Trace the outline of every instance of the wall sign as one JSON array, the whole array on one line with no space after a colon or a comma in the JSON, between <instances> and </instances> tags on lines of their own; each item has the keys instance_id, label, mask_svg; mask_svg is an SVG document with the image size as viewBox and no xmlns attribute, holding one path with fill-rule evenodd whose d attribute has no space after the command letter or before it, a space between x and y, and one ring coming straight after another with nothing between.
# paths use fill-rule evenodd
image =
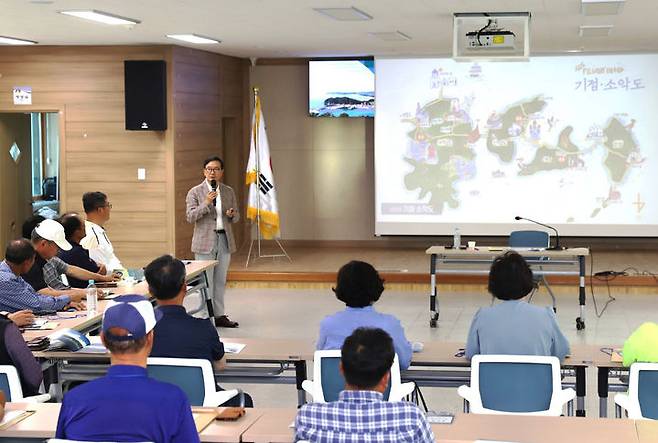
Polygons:
<instances>
[{"instance_id":1,"label":"wall sign","mask_svg":"<svg viewBox=\"0 0 658 443\"><path fill-rule=\"evenodd\" d=\"M32 88L25 86L15 86L13 89L13 101L14 105L32 105Z\"/></svg>"}]
</instances>

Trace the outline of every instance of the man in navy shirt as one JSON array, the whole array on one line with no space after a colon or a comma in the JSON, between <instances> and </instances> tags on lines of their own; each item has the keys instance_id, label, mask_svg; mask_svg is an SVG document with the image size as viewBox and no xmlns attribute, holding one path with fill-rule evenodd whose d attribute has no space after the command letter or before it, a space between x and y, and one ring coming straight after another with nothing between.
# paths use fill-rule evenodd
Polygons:
<instances>
[{"instance_id":1,"label":"man in navy shirt","mask_svg":"<svg viewBox=\"0 0 658 443\"><path fill-rule=\"evenodd\" d=\"M145 269L145 277L148 283L150 294L156 298L158 306L157 311L163 315L155 328L155 338L151 356L156 357L207 359L216 370L223 370L225 362L224 348L215 327L209 319L201 319L190 316L186 311L183 305L183 300L186 294L185 266L181 261L169 255L164 255L151 262ZM224 404L226 406L238 406L240 401L239 397L235 397ZM244 402L246 407L253 407L253 402L249 394L244 394Z\"/></svg>"},{"instance_id":2,"label":"man in navy shirt","mask_svg":"<svg viewBox=\"0 0 658 443\"><path fill-rule=\"evenodd\" d=\"M161 315L155 312L149 301L138 295L124 295L109 302L103 318L101 339L111 354L111 366L105 376L76 387L65 395L61 408L55 437L73 440L127 442L146 441L162 443L177 443L200 442L193 419L190 405L184 392L176 386L149 378L146 369L148 357L153 345L153 329Z\"/></svg>"},{"instance_id":3,"label":"man in navy shirt","mask_svg":"<svg viewBox=\"0 0 658 443\"><path fill-rule=\"evenodd\" d=\"M58 253L59 258L69 265L73 265L91 272L106 275L106 269L104 265L100 265L90 258L89 251L83 248L79 243L86 235L85 225L78 214L74 213L66 213L58 220L64 229L66 239L70 244L72 248L69 250L60 249ZM74 288L86 288L88 285L88 281L83 280L73 277L68 277L69 285Z\"/></svg>"}]
</instances>

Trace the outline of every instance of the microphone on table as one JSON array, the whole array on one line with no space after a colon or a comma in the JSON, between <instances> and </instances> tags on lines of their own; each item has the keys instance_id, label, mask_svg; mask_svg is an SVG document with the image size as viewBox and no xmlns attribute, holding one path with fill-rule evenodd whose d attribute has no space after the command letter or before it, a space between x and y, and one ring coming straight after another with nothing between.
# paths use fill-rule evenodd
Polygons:
<instances>
[{"instance_id":1,"label":"microphone on table","mask_svg":"<svg viewBox=\"0 0 658 443\"><path fill-rule=\"evenodd\" d=\"M211 187L213 192L215 192L217 188L217 184L216 180L212 180L210 181L210 185ZM217 198L213 199L213 206L216 206L217 201L216 200L216 199Z\"/></svg>"},{"instance_id":2,"label":"microphone on table","mask_svg":"<svg viewBox=\"0 0 658 443\"><path fill-rule=\"evenodd\" d=\"M546 250L564 250L565 248L561 246L560 246L558 230L554 227L534 220L523 217L518 216L514 216L515 220L519 221L520 220L524 220L550 229L554 231L556 239L555 246L546 248Z\"/></svg>"}]
</instances>

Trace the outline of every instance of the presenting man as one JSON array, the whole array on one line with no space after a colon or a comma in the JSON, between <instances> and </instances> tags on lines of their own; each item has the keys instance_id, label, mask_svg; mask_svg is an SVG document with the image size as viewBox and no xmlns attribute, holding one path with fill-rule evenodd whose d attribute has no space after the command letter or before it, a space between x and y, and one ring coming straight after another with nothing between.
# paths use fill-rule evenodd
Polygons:
<instances>
[{"instance_id":1,"label":"presenting man","mask_svg":"<svg viewBox=\"0 0 658 443\"><path fill-rule=\"evenodd\" d=\"M112 205L108 200L106 194L99 192L88 192L83 195L83 207L86 214L86 220L85 224L86 236L79 242L83 247L89 251L90 258L100 265L104 265L108 274L115 270L123 270L123 266L115 254L112 244L109 239L103 226L109 221Z\"/></svg>"},{"instance_id":2,"label":"presenting man","mask_svg":"<svg viewBox=\"0 0 658 443\"><path fill-rule=\"evenodd\" d=\"M215 326L233 328L238 327L238 323L230 320L224 309L224 297L227 271L230 263L231 253L235 252L236 248L231 225L239 220L239 214L235 194L232 188L220 182L223 176L224 168L223 160L216 156L205 159L203 172L206 180L189 190L186 199L186 215L188 223L194 223L194 230L191 249L197 260L217 260L219 263L209 277L209 283L213 296L213 307L215 318Z\"/></svg>"}]
</instances>

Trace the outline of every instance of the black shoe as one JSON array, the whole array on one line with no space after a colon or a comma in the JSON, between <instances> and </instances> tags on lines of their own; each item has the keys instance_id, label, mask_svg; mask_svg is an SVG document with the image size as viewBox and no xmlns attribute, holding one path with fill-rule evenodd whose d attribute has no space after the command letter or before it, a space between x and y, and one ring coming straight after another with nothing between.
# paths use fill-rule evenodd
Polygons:
<instances>
[{"instance_id":1,"label":"black shoe","mask_svg":"<svg viewBox=\"0 0 658 443\"><path fill-rule=\"evenodd\" d=\"M223 316L217 316L213 319L215 319L215 326L217 327L230 328L237 328L239 325L239 323L231 320L225 315L221 315Z\"/></svg>"}]
</instances>

